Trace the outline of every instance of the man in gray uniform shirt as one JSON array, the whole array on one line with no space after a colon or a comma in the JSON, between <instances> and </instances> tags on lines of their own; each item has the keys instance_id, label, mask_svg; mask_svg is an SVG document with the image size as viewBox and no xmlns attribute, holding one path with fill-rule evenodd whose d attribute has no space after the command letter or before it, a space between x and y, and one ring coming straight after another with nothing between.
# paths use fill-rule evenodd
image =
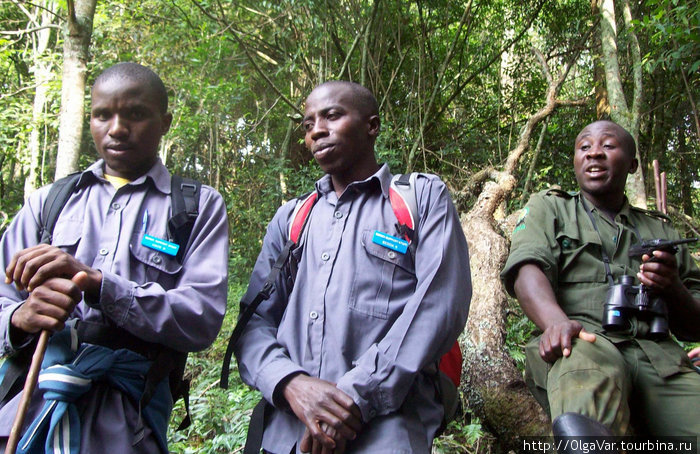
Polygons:
<instances>
[{"instance_id":1,"label":"man in gray uniform shirt","mask_svg":"<svg viewBox=\"0 0 700 454\"><path fill-rule=\"evenodd\" d=\"M386 165L378 165L373 148L380 126L376 99L365 87L349 82L331 81L316 87L307 99L304 119L305 143L326 175L316 183L317 201L310 214L299 249L292 254L299 262L293 289L286 278L280 279L271 298L261 304L235 347L242 380L260 390L274 408L266 424L262 448L270 453L315 452L429 453L443 415L433 379L436 361L451 347L465 326L471 295L471 286L467 244L446 186L434 175L418 174L415 186L418 210L416 259L372 242L374 231L398 237L397 220L388 197L392 175ZM250 301L261 287L287 238L288 225L295 207L294 200L281 207L269 225L244 301Z\"/></svg>"},{"instance_id":2,"label":"man in gray uniform shirt","mask_svg":"<svg viewBox=\"0 0 700 454\"><path fill-rule=\"evenodd\" d=\"M20 449L43 452L44 442L55 451L70 446L70 452L99 453L167 453L166 432L172 405L167 378L160 382L147 408L139 409L139 400L151 362L164 347L182 353L204 349L216 338L226 307L228 248L228 227L224 200L213 188L202 185L199 196L199 214L195 222L181 260L148 246L147 239L168 240L167 225L171 212L171 176L157 155L160 138L168 131L173 116L167 111L167 93L161 79L149 69L134 63L121 63L104 71L93 84L90 128L95 145L102 158L82 173L55 226L51 244L40 244L40 223L49 186L33 193L7 230L0 244L0 266L7 278L0 285L0 348L3 355L13 355L30 343L42 329L53 332L46 358L63 357L68 367L40 378L25 426L32 423L44 404L42 392L62 389L62 384L80 384L82 395L74 396L62 418L55 414L63 404L47 396L45 411L55 413L49 429L48 417L35 419L36 424L20 443ZM117 344L131 338L138 353L113 346L77 345L70 342L74 320L86 327L93 322ZM18 395L0 410L0 436L7 437L17 408Z\"/></svg>"}]
</instances>

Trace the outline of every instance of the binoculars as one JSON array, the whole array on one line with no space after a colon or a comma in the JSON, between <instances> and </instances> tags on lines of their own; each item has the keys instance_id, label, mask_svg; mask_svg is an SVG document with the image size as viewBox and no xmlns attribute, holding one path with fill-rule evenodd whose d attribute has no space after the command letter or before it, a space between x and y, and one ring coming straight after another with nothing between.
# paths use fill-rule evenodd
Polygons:
<instances>
[{"instance_id":1,"label":"binoculars","mask_svg":"<svg viewBox=\"0 0 700 454\"><path fill-rule=\"evenodd\" d=\"M666 304L661 297L656 295L643 285L634 286L634 277L626 275L620 278L619 283L609 288L604 306L603 323L603 328L610 332L626 330L630 327L630 318L634 317L649 322L649 330L648 337L657 339L668 336L668 312Z\"/></svg>"}]
</instances>

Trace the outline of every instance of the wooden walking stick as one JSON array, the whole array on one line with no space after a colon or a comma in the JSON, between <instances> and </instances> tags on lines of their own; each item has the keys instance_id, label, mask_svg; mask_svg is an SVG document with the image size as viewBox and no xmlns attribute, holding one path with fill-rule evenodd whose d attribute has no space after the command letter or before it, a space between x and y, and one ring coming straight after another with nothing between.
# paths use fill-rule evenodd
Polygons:
<instances>
[{"instance_id":1,"label":"wooden walking stick","mask_svg":"<svg viewBox=\"0 0 700 454\"><path fill-rule=\"evenodd\" d=\"M15 454L21 435L22 428L30 402L36 386L38 377L51 333L47 330L42 330L32 358L31 364L26 378L22 396L19 405L10 433L6 447L5 454ZM71 280L82 288L87 278L87 273L80 271Z\"/></svg>"},{"instance_id":2,"label":"wooden walking stick","mask_svg":"<svg viewBox=\"0 0 700 454\"><path fill-rule=\"evenodd\" d=\"M37 383L38 376L47 346L50 334L48 330L42 330L35 350L32 359L19 405L10 433L7 444L5 454L15 454L16 449L21 436L21 432L24 422L30 401Z\"/></svg>"}]
</instances>

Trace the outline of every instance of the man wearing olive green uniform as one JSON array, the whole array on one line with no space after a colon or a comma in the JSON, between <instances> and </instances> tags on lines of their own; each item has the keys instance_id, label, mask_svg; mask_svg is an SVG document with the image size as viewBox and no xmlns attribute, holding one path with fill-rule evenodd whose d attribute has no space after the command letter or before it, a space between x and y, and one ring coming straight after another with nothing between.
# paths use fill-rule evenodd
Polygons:
<instances>
[{"instance_id":1,"label":"man wearing olive green uniform","mask_svg":"<svg viewBox=\"0 0 700 454\"><path fill-rule=\"evenodd\" d=\"M527 344L527 380L533 393L554 418L566 412L577 413L602 423L617 435L636 434L645 435L696 435L700 433L698 406L700 394L700 374L696 373L683 349L670 336L656 342L648 337L649 323L632 317L630 329L622 332L605 332L602 327L603 308L609 284L603 257L609 257L611 274L615 284L623 274L635 277L635 286L641 282L662 296L668 305L670 330L679 338L697 341L700 336L700 272L683 245L677 255L661 251L654 251L655 260L628 256L630 247L641 239L679 239L678 235L665 218L630 206L624 194L625 177L636 170L635 147L633 138L616 123L602 121L586 126L576 139L574 166L580 192L570 194L555 189L532 196L513 233L511 251L502 276L508 292L517 297L525 312L544 333Z\"/></svg>"}]
</instances>

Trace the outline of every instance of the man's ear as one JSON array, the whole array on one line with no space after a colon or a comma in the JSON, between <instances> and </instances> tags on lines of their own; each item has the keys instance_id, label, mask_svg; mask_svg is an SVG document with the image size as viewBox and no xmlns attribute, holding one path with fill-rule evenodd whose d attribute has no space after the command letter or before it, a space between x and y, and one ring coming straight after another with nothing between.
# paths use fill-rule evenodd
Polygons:
<instances>
[{"instance_id":1,"label":"man's ear","mask_svg":"<svg viewBox=\"0 0 700 454\"><path fill-rule=\"evenodd\" d=\"M368 134L374 138L378 136L380 129L381 124L380 119L378 115L372 115L368 120L367 125L368 123Z\"/></svg>"},{"instance_id":2,"label":"man's ear","mask_svg":"<svg viewBox=\"0 0 700 454\"><path fill-rule=\"evenodd\" d=\"M638 167L638 160L635 158L633 158L630 165L629 174L631 174L635 173Z\"/></svg>"},{"instance_id":3,"label":"man's ear","mask_svg":"<svg viewBox=\"0 0 700 454\"><path fill-rule=\"evenodd\" d=\"M162 115L163 128L162 133L161 135L165 135L169 130L172 122L173 117L171 113L170 112L166 112L166 113Z\"/></svg>"}]
</instances>

